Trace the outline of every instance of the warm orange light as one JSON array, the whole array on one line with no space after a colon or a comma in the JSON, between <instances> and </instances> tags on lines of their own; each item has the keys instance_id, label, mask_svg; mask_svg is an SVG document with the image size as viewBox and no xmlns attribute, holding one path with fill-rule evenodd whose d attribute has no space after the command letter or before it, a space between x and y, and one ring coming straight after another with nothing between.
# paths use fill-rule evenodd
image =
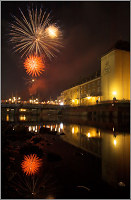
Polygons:
<instances>
[{"instance_id":1,"label":"warm orange light","mask_svg":"<svg viewBox=\"0 0 131 200\"><path fill-rule=\"evenodd\" d=\"M87 135L88 138L92 136L91 135L89 132Z\"/></svg>"},{"instance_id":2,"label":"warm orange light","mask_svg":"<svg viewBox=\"0 0 131 200\"><path fill-rule=\"evenodd\" d=\"M50 26L46 29L46 30L48 34L51 38L56 38L58 35L58 28L52 25Z\"/></svg>"},{"instance_id":3,"label":"warm orange light","mask_svg":"<svg viewBox=\"0 0 131 200\"><path fill-rule=\"evenodd\" d=\"M25 174L26 172L26 175L33 175L37 173L42 164L42 159L39 158L39 156L38 158L36 154L32 154L30 155L24 156L24 159L21 164L22 169Z\"/></svg>"},{"instance_id":4,"label":"warm orange light","mask_svg":"<svg viewBox=\"0 0 131 200\"><path fill-rule=\"evenodd\" d=\"M26 120L26 116L24 115L20 115L20 121L25 121Z\"/></svg>"},{"instance_id":5,"label":"warm orange light","mask_svg":"<svg viewBox=\"0 0 131 200\"><path fill-rule=\"evenodd\" d=\"M115 95L118 93L115 91L113 91L112 94Z\"/></svg>"},{"instance_id":6,"label":"warm orange light","mask_svg":"<svg viewBox=\"0 0 131 200\"><path fill-rule=\"evenodd\" d=\"M6 121L9 121L9 115L7 113L6 117Z\"/></svg>"},{"instance_id":7,"label":"warm orange light","mask_svg":"<svg viewBox=\"0 0 131 200\"><path fill-rule=\"evenodd\" d=\"M27 74L34 76L39 76L42 72L43 70L44 72L44 65L41 57L36 56L32 55L30 55L25 61L24 66L26 70Z\"/></svg>"},{"instance_id":8,"label":"warm orange light","mask_svg":"<svg viewBox=\"0 0 131 200\"><path fill-rule=\"evenodd\" d=\"M116 140L117 139L114 139L114 143L115 147L117 143Z\"/></svg>"}]
</instances>

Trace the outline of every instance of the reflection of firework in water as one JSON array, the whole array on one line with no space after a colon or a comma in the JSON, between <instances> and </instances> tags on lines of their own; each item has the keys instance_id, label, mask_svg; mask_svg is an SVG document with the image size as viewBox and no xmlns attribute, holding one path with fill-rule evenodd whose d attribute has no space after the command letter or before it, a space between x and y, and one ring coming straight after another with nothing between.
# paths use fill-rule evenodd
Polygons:
<instances>
[{"instance_id":1,"label":"reflection of firework in water","mask_svg":"<svg viewBox=\"0 0 131 200\"><path fill-rule=\"evenodd\" d=\"M24 198L34 198L45 199L50 195L55 198L56 194L59 193L61 187L60 186L56 180L56 179L49 169L45 170L44 171L44 175L43 173L39 176L24 176L18 173L16 175L10 183L10 185L14 192L11 193L15 195L15 198L17 193L17 198L23 199Z\"/></svg>"},{"instance_id":2,"label":"reflection of firework in water","mask_svg":"<svg viewBox=\"0 0 131 200\"><path fill-rule=\"evenodd\" d=\"M10 33L11 37L10 41L15 44L14 48L16 52L22 52L22 56L26 54L30 54L35 52L38 55L45 53L50 59L53 55L54 57L54 52L59 52L58 47L62 46L61 42L62 34L57 25L55 24L51 24L50 21L51 21L49 16L50 14L43 13L41 8L39 11L37 9L33 10L28 9L29 21L25 16L21 10L20 10L22 17L21 19L16 18L18 17L13 16L15 21L11 25L11 31Z\"/></svg>"},{"instance_id":3,"label":"reflection of firework in water","mask_svg":"<svg viewBox=\"0 0 131 200\"><path fill-rule=\"evenodd\" d=\"M27 74L34 76L39 76L42 72L43 70L44 72L44 65L41 57L30 55L25 61L24 66L26 70Z\"/></svg>"},{"instance_id":4,"label":"reflection of firework in water","mask_svg":"<svg viewBox=\"0 0 131 200\"><path fill-rule=\"evenodd\" d=\"M39 158L39 156L38 158L36 154L32 154L30 155L24 156L24 159L21 164L22 169L25 174L26 172L26 175L33 175L37 173L42 164L42 159Z\"/></svg>"}]
</instances>

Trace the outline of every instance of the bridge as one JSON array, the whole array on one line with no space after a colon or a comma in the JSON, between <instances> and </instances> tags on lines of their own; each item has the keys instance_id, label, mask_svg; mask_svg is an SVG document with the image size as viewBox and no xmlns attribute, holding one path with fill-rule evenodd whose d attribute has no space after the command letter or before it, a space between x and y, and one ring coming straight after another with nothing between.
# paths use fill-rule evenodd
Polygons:
<instances>
[{"instance_id":1,"label":"bridge","mask_svg":"<svg viewBox=\"0 0 131 200\"><path fill-rule=\"evenodd\" d=\"M1 103L1 108L6 108L19 109L17 108L22 109L20 108L29 109L56 109L54 110L59 109L60 109L60 110L67 107L70 107L66 105L62 105L48 104L20 104L6 103Z\"/></svg>"}]
</instances>

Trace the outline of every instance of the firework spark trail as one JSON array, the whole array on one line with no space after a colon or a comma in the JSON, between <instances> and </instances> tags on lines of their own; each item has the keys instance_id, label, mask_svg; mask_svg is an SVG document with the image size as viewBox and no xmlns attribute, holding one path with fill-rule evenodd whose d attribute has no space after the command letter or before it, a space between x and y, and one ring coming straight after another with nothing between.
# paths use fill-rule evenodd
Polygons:
<instances>
[{"instance_id":1,"label":"firework spark trail","mask_svg":"<svg viewBox=\"0 0 131 200\"><path fill-rule=\"evenodd\" d=\"M36 53L36 55L40 55L44 53L45 54L50 58L55 56L55 52L59 52L59 47L62 47L61 38L62 40L62 34L59 28L56 24L51 24L50 14L46 15L46 12L42 13L42 9L38 10L40 11L38 13L37 8L35 10L31 9L33 10L28 9L28 14L29 20L27 19L21 10L20 11L22 16L21 20L14 16L14 23L11 24L11 28L10 33L11 38L10 41L15 44L14 49L15 52L21 52L23 57L26 53L27 55Z\"/></svg>"},{"instance_id":2,"label":"firework spark trail","mask_svg":"<svg viewBox=\"0 0 131 200\"><path fill-rule=\"evenodd\" d=\"M27 57L24 63L24 66L26 70L27 74L37 77L37 76L41 76L40 75L44 70L44 65L41 57L30 55L31 56Z\"/></svg>"}]
</instances>

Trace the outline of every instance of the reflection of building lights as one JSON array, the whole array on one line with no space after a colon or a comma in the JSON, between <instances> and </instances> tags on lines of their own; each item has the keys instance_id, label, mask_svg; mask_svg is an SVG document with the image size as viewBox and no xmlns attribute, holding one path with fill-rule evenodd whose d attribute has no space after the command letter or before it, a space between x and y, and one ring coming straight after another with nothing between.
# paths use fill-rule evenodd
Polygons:
<instances>
[{"instance_id":1,"label":"reflection of building lights","mask_svg":"<svg viewBox=\"0 0 131 200\"><path fill-rule=\"evenodd\" d=\"M20 112L26 112L26 109L19 109Z\"/></svg>"},{"instance_id":2,"label":"reflection of building lights","mask_svg":"<svg viewBox=\"0 0 131 200\"><path fill-rule=\"evenodd\" d=\"M57 131L57 129L55 127L55 131Z\"/></svg>"},{"instance_id":3,"label":"reflection of building lights","mask_svg":"<svg viewBox=\"0 0 131 200\"><path fill-rule=\"evenodd\" d=\"M60 132L60 128L59 127L58 132Z\"/></svg>"},{"instance_id":4,"label":"reflection of building lights","mask_svg":"<svg viewBox=\"0 0 131 200\"><path fill-rule=\"evenodd\" d=\"M63 123L60 123L60 128L63 129Z\"/></svg>"},{"instance_id":5,"label":"reflection of building lights","mask_svg":"<svg viewBox=\"0 0 131 200\"><path fill-rule=\"evenodd\" d=\"M31 130L31 126L29 126L29 133Z\"/></svg>"},{"instance_id":6,"label":"reflection of building lights","mask_svg":"<svg viewBox=\"0 0 131 200\"><path fill-rule=\"evenodd\" d=\"M116 140L117 139L114 139L114 143L115 147L117 143Z\"/></svg>"},{"instance_id":7,"label":"reflection of building lights","mask_svg":"<svg viewBox=\"0 0 131 200\"><path fill-rule=\"evenodd\" d=\"M20 116L20 121L25 121L26 120L26 116L24 115L25 116Z\"/></svg>"},{"instance_id":8,"label":"reflection of building lights","mask_svg":"<svg viewBox=\"0 0 131 200\"><path fill-rule=\"evenodd\" d=\"M100 130L99 132L99 138L101 135Z\"/></svg>"},{"instance_id":9,"label":"reflection of building lights","mask_svg":"<svg viewBox=\"0 0 131 200\"><path fill-rule=\"evenodd\" d=\"M115 91L113 91L112 94L115 95L118 93Z\"/></svg>"},{"instance_id":10,"label":"reflection of building lights","mask_svg":"<svg viewBox=\"0 0 131 200\"><path fill-rule=\"evenodd\" d=\"M72 134L74 134L74 127L72 127Z\"/></svg>"},{"instance_id":11,"label":"reflection of building lights","mask_svg":"<svg viewBox=\"0 0 131 200\"><path fill-rule=\"evenodd\" d=\"M90 137L90 133L88 133L87 135L88 139Z\"/></svg>"},{"instance_id":12,"label":"reflection of building lights","mask_svg":"<svg viewBox=\"0 0 131 200\"><path fill-rule=\"evenodd\" d=\"M51 126L50 130L52 131L53 127Z\"/></svg>"},{"instance_id":13,"label":"reflection of building lights","mask_svg":"<svg viewBox=\"0 0 131 200\"><path fill-rule=\"evenodd\" d=\"M114 131L114 126L113 128L113 133Z\"/></svg>"},{"instance_id":14,"label":"reflection of building lights","mask_svg":"<svg viewBox=\"0 0 131 200\"><path fill-rule=\"evenodd\" d=\"M9 121L9 115L7 113L6 117L6 121Z\"/></svg>"},{"instance_id":15,"label":"reflection of building lights","mask_svg":"<svg viewBox=\"0 0 131 200\"><path fill-rule=\"evenodd\" d=\"M35 132L37 132L37 126L35 126Z\"/></svg>"}]
</instances>

